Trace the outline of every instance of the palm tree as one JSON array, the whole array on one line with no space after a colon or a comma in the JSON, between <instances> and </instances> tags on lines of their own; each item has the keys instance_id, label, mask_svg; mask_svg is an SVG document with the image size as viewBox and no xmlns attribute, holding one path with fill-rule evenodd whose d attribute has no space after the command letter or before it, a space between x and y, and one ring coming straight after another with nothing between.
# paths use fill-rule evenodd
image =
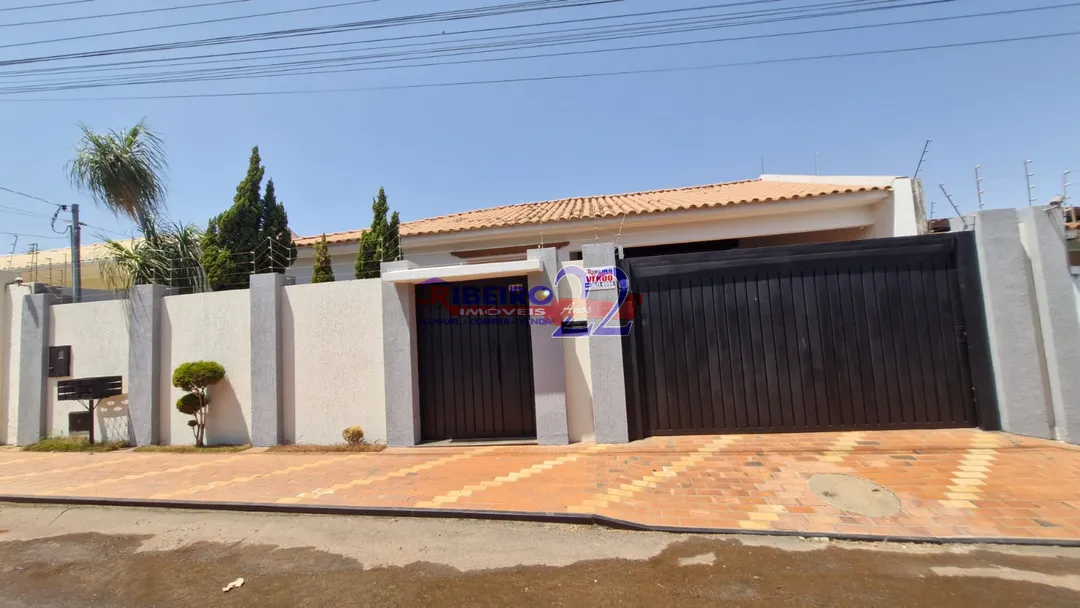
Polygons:
<instances>
[{"instance_id":1,"label":"palm tree","mask_svg":"<svg viewBox=\"0 0 1080 608\"><path fill-rule=\"evenodd\" d=\"M116 291L128 291L133 285L156 284L172 288L177 294L205 292L209 289L205 273L200 262L200 250L201 232L196 226L176 223L152 227L143 238L125 242L106 240L107 256L103 263L103 274L107 284Z\"/></svg>"},{"instance_id":2,"label":"palm tree","mask_svg":"<svg viewBox=\"0 0 1080 608\"><path fill-rule=\"evenodd\" d=\"M136 222L144 234L152 231L156 220L165 212L167 191L165 173L168 167L162 141L143 121L128 129L95 134L88 126L80 125L82 135L75 158L67 164L71 182L77 189L86 193L98 204L115 213L129 218Z\"/></svg>"}]
</instances>

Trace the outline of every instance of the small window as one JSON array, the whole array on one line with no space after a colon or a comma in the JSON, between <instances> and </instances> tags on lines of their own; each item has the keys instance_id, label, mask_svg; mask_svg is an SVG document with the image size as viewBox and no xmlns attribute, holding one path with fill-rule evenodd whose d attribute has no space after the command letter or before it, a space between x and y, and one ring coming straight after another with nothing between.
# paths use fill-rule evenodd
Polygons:
<instances>
[{"instance_id":1,"label":"small window","mask_svg":"<svg viewBox=\"0 0 1080 608\"><path fill-rule=\"evenodd\" d=\"M71 375L71 345L53 346L49 348L49 377L67 377Z\"/></svg>"},{"instance_id":2,"label":"small window","mask_svg":"<svg viewBox=\"0 0 1080 608\"><path fill-rule=\"evenodd\" d=\"M576 251L571 251L569 255L571 261L579 261L583 259L582 253L581 249Z\"/></svg>"}]
</instances>

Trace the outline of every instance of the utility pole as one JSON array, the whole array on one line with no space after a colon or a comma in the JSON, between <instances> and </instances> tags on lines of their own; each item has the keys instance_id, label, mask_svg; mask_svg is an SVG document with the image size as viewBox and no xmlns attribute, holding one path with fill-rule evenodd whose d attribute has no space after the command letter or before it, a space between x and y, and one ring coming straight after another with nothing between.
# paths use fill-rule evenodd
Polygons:
<instances>
[{"instance_id":1,"label":"utility pole","mask_svg":"<svg viewBox=\"0 0 1080 608\"><path fill-rule=\"evenodd\" d=\"M1033 194L1034 187L1031 183L1031 178L1035 175L1030 170L1032 162L1031 160L1027 160L1024 164L1029 203L1029 206L1032 206L1036 200Z\"/></svg>"},{"instance_id":2,"label":"utility pole","mask_svg":"<svg viewBox=\"0 0 1080 608\"><path fill-rule=\"evenodd\" d=\"M980 210L984 209L984 204L982 196L984 193L981 186L982 181L980 175L980 165L976 165L974 171L975 169L976 192L977 190L978 209Z\"/></svg>"},{"instance_id":3,"label":"utility pole","mask_svg":"<svg viewBox=\"0 0 1080 608\"><path fill-rule=\"evenodd\" d=\"M72 220L71 229L72 273L72 294L73 302L77 303L81 301L81 262L80 258L81 246L81 228L79 218L79 205L76 203L71 205Z\"/></svg>"}]
</instances>

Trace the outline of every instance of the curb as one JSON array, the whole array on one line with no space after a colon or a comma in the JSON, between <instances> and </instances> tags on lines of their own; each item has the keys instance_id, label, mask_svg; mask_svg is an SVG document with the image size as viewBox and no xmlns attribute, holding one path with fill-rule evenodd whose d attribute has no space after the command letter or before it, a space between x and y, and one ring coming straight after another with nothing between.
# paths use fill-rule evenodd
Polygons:
<instances>
[{"instance_id":1,"label":"curb","mask_svg":"<svg viewBox=\"0 0 1080 608\"><path fill-rule=\"evenodd\" d=\"M570 513L383 507L283 504L275 503L180 501L164 500L21 495L0 495L0 503L24 504L172 509L264 513L448 519L464 519L604 526L615 529L686 534L764 536L818 538L841 541L950 545L990 544L995 545L1080 548L1080 539L1061 539L1006 537L941 537L891 536L772 530L755 530L666 526L654 526L602 515Z\"/></svg>"}]
</instances>

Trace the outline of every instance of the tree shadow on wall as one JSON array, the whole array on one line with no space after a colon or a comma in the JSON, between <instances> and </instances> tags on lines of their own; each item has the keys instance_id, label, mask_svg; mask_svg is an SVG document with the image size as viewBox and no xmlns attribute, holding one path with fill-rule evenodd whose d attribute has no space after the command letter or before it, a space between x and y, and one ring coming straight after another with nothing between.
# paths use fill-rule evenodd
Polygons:
<instances>
[{"instance_id":1,"label":"tree shadow on wall","mask_svg":"<svg viewBox=\"0 0 1080 608\"><path fill-rule=\"evenodd\" d=\"M248 422L245 417L234 388L228 376L210 388L210 400L206 424L206 445L239 445L251 443Z\"/></svg>"},{"instance_id":2,"label":"tree shadow on wall","mask_svg":"<svg viewBox=\"0 0 1080 608\"><path fill-rule=\"evenodd\" d=\"M124 441L131 445L135 445L136 440L133 426L130 416L128 394L120 395L103 399L95 405L95 412L97 419L97 428L102 435L95 440L106 441Z\"/></svg>"}]
</instances>

